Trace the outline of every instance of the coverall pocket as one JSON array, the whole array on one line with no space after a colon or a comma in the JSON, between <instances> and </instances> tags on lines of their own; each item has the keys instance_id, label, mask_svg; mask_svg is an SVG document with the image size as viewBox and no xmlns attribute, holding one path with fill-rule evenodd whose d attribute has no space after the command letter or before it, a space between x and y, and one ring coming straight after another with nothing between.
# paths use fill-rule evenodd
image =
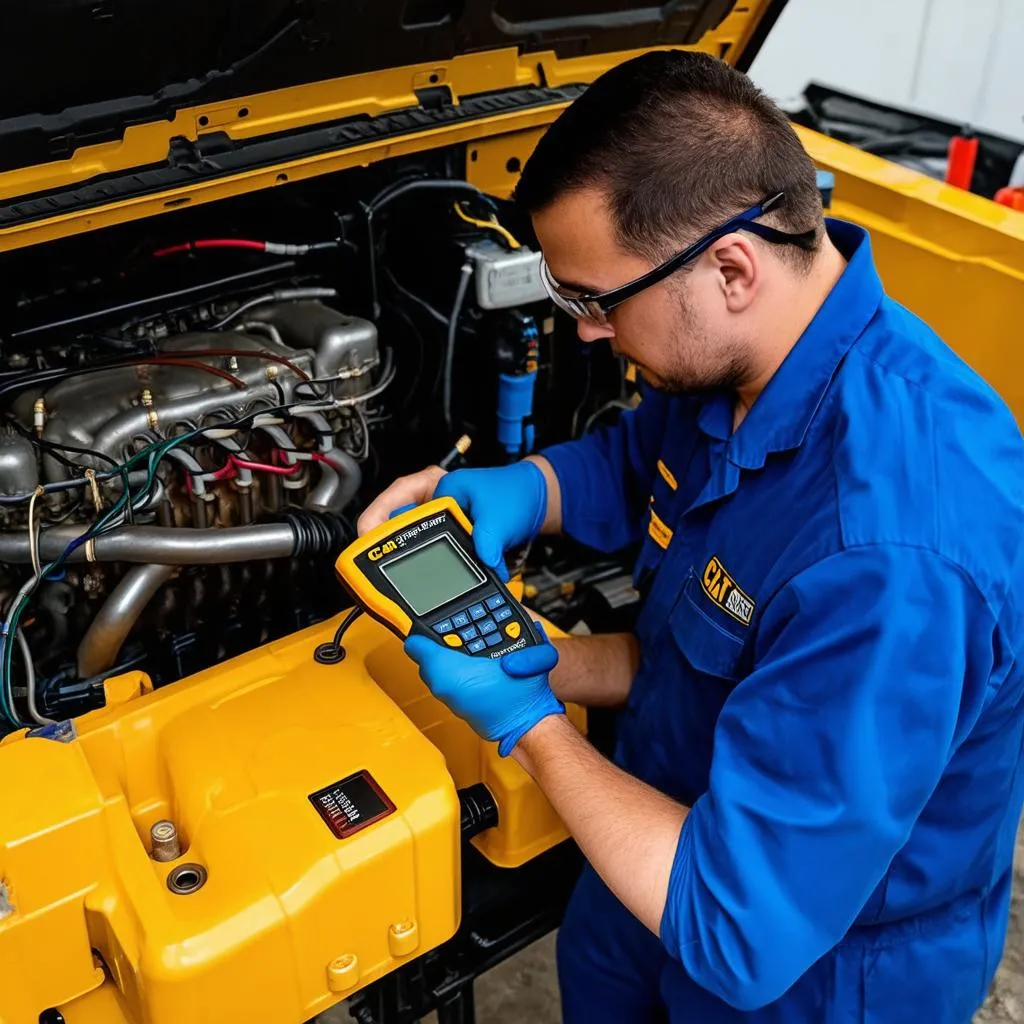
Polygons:
<instances>
[{"instance_id":1,"label":"coverall pocket","mask_svg":"<svg viewBox=\"0 0 1024 1024\"><path fill-rule=\"evenodd\" d=\"M743 639L734 635L714 620L709 612L701 608L702 592L695 572L691 569L669 621L669 626L676 644L693 669L700 673L735 683L739 679L742 669L745 644Z\"/></svg>"}]
</instances>

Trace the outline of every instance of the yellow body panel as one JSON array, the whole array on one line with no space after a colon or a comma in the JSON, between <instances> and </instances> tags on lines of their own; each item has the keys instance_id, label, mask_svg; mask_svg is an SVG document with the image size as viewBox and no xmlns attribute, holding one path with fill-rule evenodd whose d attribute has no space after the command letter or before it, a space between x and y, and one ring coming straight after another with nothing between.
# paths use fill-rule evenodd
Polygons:
<instances>
[{"instance_id":1,"label":"yellow body panel","mask_svg":"<svg viewBox=\"0 0 1024 1024\"><path fill-rule=\"evenodd\" d=\"M801 140L819 167L832 171L836 177L832 214L868 228L877 264L887 292L927 321L1008 403L1020 423L1024 425L1024 380L1019 372L1020 323L1024 315L1024 214L942 183L809 130L800 129Z\"/></svg>"},{"instance_id":2,"label":"yellow body panel","mask_svg":"<svg viewBox=\"0 0 1024 1024\"><path fill-rule=\"evenodd\" d=\"M303 1021L453 935L460 919L459 809L456 788L484 781L497 801L501 824L474 840L485 855L502 865L518 865L567 837L563 826L525 771L479 739L429 694L395 636L364 616L345 634L346 660L337 666L320 666L310 657L316 645L331 639L339 620L318 625L152 693L137 673L111 691L139 696L80 718L78 739L66 744L17 734L0 746L0 875L15 911L0 921L0 963L11 984L0 985L0 1022L35 1024L42 1009L59 1006L70 1024L112 1019L113 1007L133 1024L199 1024L238 1020L283 1024ZM395 813L340 841L312 807L309 795L361 769L367 769L397 807ZM149 828L162 817L177 823L183 856L170 864L149 858ZM165 885L169 870L184 862L201 864L210 873L205 886L188 896L174 895Z\"/></svg>"}]
</instances>

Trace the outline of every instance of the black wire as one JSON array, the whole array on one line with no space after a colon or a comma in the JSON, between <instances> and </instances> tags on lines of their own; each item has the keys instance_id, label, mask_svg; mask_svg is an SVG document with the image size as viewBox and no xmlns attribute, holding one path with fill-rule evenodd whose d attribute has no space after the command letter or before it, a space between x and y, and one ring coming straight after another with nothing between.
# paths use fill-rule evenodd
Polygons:
<instances>
[{"instance_id":1,"label":"black wire","mask_svg":"<svg viewBox=\"0 0 1024 1024\"><path fill-rule=\"evenodd\" d=\"M106 454L93 449L67 444L62 444L45 440L38 437L30 430L24 427L15 416L8 414L8 422L13 428L35 446L53 455L53 457L69 468L82 469L81 465L63 457L59 452L69 452L93 457L103 461L114 467L120 465L117 461Z\"/></svg>"},{"instance_id":2,"label":"black wire","mask_svg":"<svg viewBox=\"0 0 1024 1024\"><path fill-rule=\"evenodd\" d=\"M394 201L411 192L421 190L459 192L468 193L486 203L493 211L497 212L497 203L475 186L465 181L456 179L438 179L416 178L395 183L382 190L364 207L366 215L367 246L369 261L371 296L374 318L379 317L381 310L380 303L377 271L378 259L378 247L374 232L373 222L375 214Z\"/></svg>"},{"instance_id":3,"label":"black wire","mask_svg":"<svg viewBox=\"0 0 1024 1024\"><path fill-rule=\"evenodd\" d=\"M592 358L589 354L589 348L583 351L588 354L584 355L585 365L585 379L582 396L579 403L574 412L570 426L570 438L575 439L577 436L577 428L579 424L579 419L590 396L592 380Z\"/></svg>"},{"instance_id":4,"label":"black wire","mask_svg":"<svg viewBox=\"0 0 1024 1024\"><path fill-rule=\"evenodd\" d=\"M346 656L346 652L341 643L343 636L348 629L363 613L363 609L358 606L352 608L336 629L333 640L319 645L314 649L313 658L317 663L327 665L339 664Z\"/></svg>"},{"instance_id":5,"label":"black wire","mask_svg":"<svg viewBox=\"0 0 1024 1024\"><path fill-rule=\"evenodd\" d=\"M133 365L131 361L119 359L97 363L91 366L34 371L27 374L20 375L15 379L0 383L0 399L12 392L23 390L34 385L56 382L72 377L101 372Z\"/></svg>"},{"instance_id":6,"label":"black wire","mask_svg":"<svg viewBox=\"0 0 1024 1024\"><path fill-rule=\"evenodd\" d=\"M63 523L80 510L85 503L85 497L84 495L79 498L77 502L73 503L70 508L57 518L51 520L47 520L47 525L50 527L59 525Z\"/></svg>"},{"instance_id":7,"label":"black wire","mask_svg":"<svg viewBox=\"0 0 1024 1024\"><path fill-rule=\"evenodd\" d=\"M401 408L405 408L413 397L423 372L426 366L426 344L423 335L410 315L401 304L393 301L390 308L403 319L409 327L417 343L418 349L418 358L415 373L412 378L409 388L399 406Z\"/></svg>"},{"instance_id":8,"label":"black wire","mask_svg":"<svg viewBox=\"0 0 1024 1024\"><path fill-rule=\"evenodd\" d=\"M298 395L300 389L309 388L313 399L317 401L330 401L330 396L329 392L317 393L314 385L325 385L339 382L339 377L335 377L313 378L296 382L293 388L293 395Z\"/></svg>"},{"instance_id":9,"label":"black wire","mask_svg":"<svg viewBox=\"0 0 1024 1024\"><path fill-rule=\"evenodd\" d=\"M390 267L385 267L385 272L390 283L398 293L419 307L441 325L447 327L449 319L426 300L412 292L398 281Z\"/></svg>"},{"instance_id":10,"label":"black wire","mask_svg":"<svg viewBox=\"0 0 1024 1024\"><path fill-rule=\"evenodd\" d=\"M497 204L478 188L466 181L457 179L415 178L394 183L379 192L370 202L367 208L370 213L375 213L402 196L411 192L423 190L438 191L464 192L483 201L493 210L497 210Z\"/></svg>"}]
</instances>

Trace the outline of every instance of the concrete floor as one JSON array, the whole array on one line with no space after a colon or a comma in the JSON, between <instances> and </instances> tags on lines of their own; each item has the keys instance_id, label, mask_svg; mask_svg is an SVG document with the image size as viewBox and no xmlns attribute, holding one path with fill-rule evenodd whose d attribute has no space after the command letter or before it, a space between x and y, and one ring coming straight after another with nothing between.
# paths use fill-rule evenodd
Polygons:
<instances>
[{"instance_id":1,"label":"concrete floor","mask_svg":"<svg viewBox=\"0 0 1024 1024\"><path fill-rule=\"evenodd\" d=\"M1024 826L1018 834L1014 874L1015 880L1010 922L1003 959L990 996L985 1005L975 1018L975 1024L1024 1024Z\"/></svg>"},{"instance_id":2,"label":"concrete floor","mask_svg":"<svg viewBox=\"0 0 1024 1024\"><path fill-rule=\"evenodd\" d=\"M554 967L554 936L548 936L479 979L476 988L477 1024L560 1024L557 982ZM1024 828L1018 837L1014 895L1010 926L1004 956L990 997L975 1019L975 1024L1024 1024ZM322 1017L323 1024L351 1024L351 1019L345 1011ZM434 1024L435 1017L425 1018L424 1024Z\"/></svg>"}]
</instances>

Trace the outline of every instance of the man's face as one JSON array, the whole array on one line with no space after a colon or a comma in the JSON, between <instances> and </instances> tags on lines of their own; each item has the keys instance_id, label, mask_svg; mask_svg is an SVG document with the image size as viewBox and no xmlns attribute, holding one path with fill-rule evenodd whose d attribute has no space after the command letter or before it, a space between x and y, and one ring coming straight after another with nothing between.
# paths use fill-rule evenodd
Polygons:
<instances>
[{"instance_id":1,"label":"man's face","mask_svg":"<svg viewBox=\"0 0 1024 1024\"><path fill-rule=\"evenodd\" d=\"M615 352L634 362L644 379L655 388L675 392L703 391L734 387L744 382L748 366L737 317L729 310L724 291L725 278L712 250L705 254L689 269L681 271L631 298L611 312L607 325L578 321L578 334L585 343L607 338ZM604 196L598 190L586 189L567 194L533 216L533 224L551 275L567 294L606 291L620 286L651 270L654 264L643 257L622 250ZM680 239L680 248L692 239Z\"/></svg>"}]
</instances>

